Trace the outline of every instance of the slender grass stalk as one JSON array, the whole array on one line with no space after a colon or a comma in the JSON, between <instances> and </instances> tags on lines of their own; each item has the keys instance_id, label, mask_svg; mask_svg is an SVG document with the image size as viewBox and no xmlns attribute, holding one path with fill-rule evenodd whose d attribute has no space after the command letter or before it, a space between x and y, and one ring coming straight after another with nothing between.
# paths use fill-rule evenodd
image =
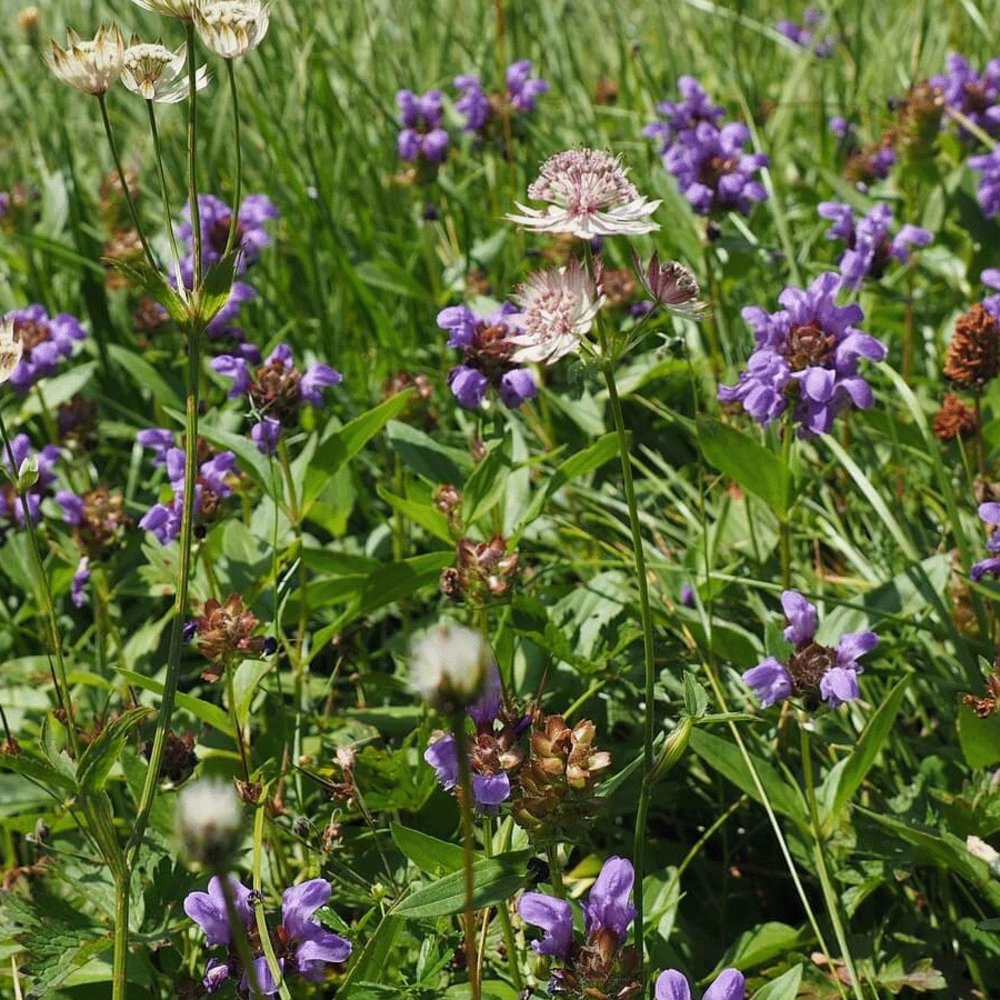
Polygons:
<instances>
[{"instance_id":1,"label":"slender grass stalk","mask_svg":"<svg viewBox=\"0 0 1000 1000\"><path fill-rule=\"evenodd\" d=\"M234 249L238 226L238 215L241 201L242 167L241 131L238 98L238 89L236 83L233 59L225 59L232 100L236 165L235 163L234 198L226 247L226 256Z\"/></svg>"},{"instance_id":2,"label":"slender grass stalk","mask_svg":"<svg viewBox=\"0 0 1000 1000\"><path fill-rule=\"evenodd\" d=\"M194 272L193 287L196 293L200 290L203 271L203 248L198 191L196 150L197 128L197 71L193 54L195 50L195 28L192 20L186 22L186 41L188 57L188 82L189 86L188 101L188 195L194 257Z\"/></svg>"},{"instance_id":3,"label":"slender grass stalk","mask_svg":"<svg viewBox=\"0 0 1000 1000\"><path fill-rule=\"evenodd\" d=\"M465 910L464 914L466 959L472 1000L480 1000L481 992L480 967L478 963L475 936L474 882L473 869L475 847L474 843L473 794L469 756L464 724L464 712L460 711L453 716L451 725L458 758L459 773L460 801L463 833L464 878L465 890Z\"/></svg>"},{"instance_id":4,"label":"slender grass stalk","mask_svg":"<svg viewBox=\"0 0 1000 1000\"><path fill-rule=\"evenodd\" d=\"M506 902L501 902L497 907L497 913L503 936L513 987L520 994L524 987L524 983L519 964L517 947L509 912ZM493 857L493 820L488 816L484 818L483 835L486 858Z\"/></svg>"},{"instance_id":5,"label":"slender grass stalk","mask_svg":"<svg viewBox=\"0 0 1000 1000\"><path fill-rule=\"evenodd\" d=\"M783 590L789 590L791 583L791 527L790 510L782 512L779 516L779 536L781 571L782 586ZM781 423L782 433L782 462L786 468L790 468L790 462L794 437L793 423L790 417Z\"/></svg>"},{"instance_id":6,"label":"slender grass stalk","mask_svg":"<svg viewBox=\"0 0 1000 1000\"><path fill-rule=\"evenodd\" d=\"M244 773L244 778L248 785L251 779L251 773L241 725L238 717L235 693L234 668L228 663L225 668L227 697L231 719L233 724L235 737Z\"/></svg>"},{"instance_id":7,"label":"slender grass stalk","mask_svg":"<svg viewBox=\"0 0 1000 1000\"><path fill-rule=\"evenodd\" d=\"M287 985L284 981L267 925L263 906L254 906L258 936L272 975L278 986L278 992L282 1000L291 1000L291 995ZM269 794L266 790L260 802L257 806L254 821L253 852L253 866L252 875L253 887L258 893L262 893L263 827L266 809L263 804L267 799Z\"/></svg>"},{"instance_id":8,"label":"slender grass stalk","mask_svg":"<svg viewBox=\"0 0 1000 1000\"><path fill-rule=\"evenodd\" d=\"M173 225L161 148L155 113L155 102L148 100L147 105L150 129L154 145L154 152L160 184L161 194L161 201L164 219L164 228L168 234L173 258L172 262L178 294L185 295L185 288L180 268L180 255Z\"/></svg>"}]
</instances>

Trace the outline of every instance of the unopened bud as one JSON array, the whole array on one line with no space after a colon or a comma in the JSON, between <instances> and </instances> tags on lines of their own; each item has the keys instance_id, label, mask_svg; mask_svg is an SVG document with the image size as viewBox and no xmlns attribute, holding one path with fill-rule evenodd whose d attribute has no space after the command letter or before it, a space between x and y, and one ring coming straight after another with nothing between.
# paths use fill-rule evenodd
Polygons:
<instances>
[{"instance_id":1,"label":"unopened bud","mask_svg":"<svg viewBox=\"0 0 1000 1000\"><path fill-rule=\"evenodd\" d=\"M243 813L239 798L231 782L214 779L203 779L184 788L178 796L176 814L176 828L183 851L191 863L216 872L226 871L241 840L243 820Z\"/></svg>"},{"instance_id":2,"label":"unopened bud","mask_svg":"<svg viewBox=\"0 0 1000 1000\"><path fill-rule=\"evenodd\" d=\"M665 776L681 758L688 745L693 723L691 716L684 716L678 726L667 738L661 751L654 764L650 777L650 785L654 784Z\"/></svg>"}]
</instances>

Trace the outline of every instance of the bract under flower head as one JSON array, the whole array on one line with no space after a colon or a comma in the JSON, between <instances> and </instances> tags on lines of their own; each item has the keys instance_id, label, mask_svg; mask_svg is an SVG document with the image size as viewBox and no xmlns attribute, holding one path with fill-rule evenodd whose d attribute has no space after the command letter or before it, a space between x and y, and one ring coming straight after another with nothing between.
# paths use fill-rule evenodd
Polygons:
<instances>
[{"instance_id":1,"label":"bract under flower head","mask_svg":"<svg viewBox=\"0 0 1000 1000\"><path fill-rule=\"evenodd\" d=\"M509 338L518 348L511 357L514 362L553 364L564 356L578 350L582 340L589 331L604 301L604 296L598 296L592 280L574 258L568 265L554 270L533 273L513 298L522 311L509 317L509 322L520 326L524 331Z\"/></svg>"},{"instance_id":2,"label":"bract under flower head","mask_svg":"<svg viewBox=\"0 0 1000 1000\"><path fill-rule=\"evenodd\" d=\"M177 103L188 95L188 84L185 76L186 46L182 44L175 52L158 43L143 43L134 35L130 45L124 54L122 80L126 88L148 100L160 103ZM196 72L196 86L199 90L204 88L210 80L204 65Z\"/></svg>"},{"instance_id":3,"label":"bract under flower head","mask_svg":"<svg viewBox=\"0 0 1000 1000\"><path fill-rule=\"evenodd\" d=\"M200 0L193 7L194 20L203 43L214 53L226 59L233 59L241 56L252 50L263 40L269 25L270 4L263 4L255 0Z\"/></svg>"},{"instance_id":4,"label":"bract under flower head","mask_svg":"<svg viewBox=\"0 0 1000 1000\"><path fill-rule=\"evenodd\" d=\"M554 154L542 167L539 177L528 189L529 198L552 203L547 209L539 210L516 203L522 214L507 214L506 219L536 232L567 233L587 241L600 236L645 234L658 229L658 224L648 221L648 217L659 207L660 201L647 202L627 178L627 170L621 166L620 159L601 150L579 149Z\"/></svg>"},{"instance_id":5,"label":"bract under flower head","mask_svg":"<svg viewBox=\"0 0 1000 1000\"><path fill-rule=\"evenodd\" d=\"M492 655L486 642L479 632L453 623L444 622L431 629L413 643L411 655L411 684L428 702L446 713L452 713L475 702L481 694L489 679Z\"/></svg>"},{"instance_id":6,"label":"bract under flower head","mask_svg":"<svg viewBox=\"0 0 1000 1000\"><path fill-rule=\"evenodd\" d=\"M73 30L68 31L68 46L64 49L53 40L51 44L51 52L42 57L50 69L64 82L82 92L97 96L105 94L122 73L125 46L121 32L116 24L109 29L102 25L93 40L81 40Z\"/></svg>"},{"instance_id":7,"label":"bract under flower head","mask_svg":"<svg viewBox=\"0 0 1000 1000\"><path fill-rule=\"evenodd\" d=\"M682 264L676 261L660 262L658 253L654 253L647 268L642 265L637 255L633 254L633 264L643 286L655 302L674 314L695 319L705 308L705 303L699 300L700 288L692 272Z\"/></svg>"}]
</instances>

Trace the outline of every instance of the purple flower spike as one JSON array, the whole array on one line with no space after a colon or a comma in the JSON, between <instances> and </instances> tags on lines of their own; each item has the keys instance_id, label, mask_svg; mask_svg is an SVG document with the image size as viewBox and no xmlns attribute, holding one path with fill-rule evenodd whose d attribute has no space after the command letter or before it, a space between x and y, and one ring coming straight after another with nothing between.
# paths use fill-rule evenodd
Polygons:
<instances>
[{"instance_id":1,"label":"purple flower spike","mask_svg":"<svg viewBox=\"0 0 1000 1000\"><path fill-rule=\"evenodd\" d=\"M745 976L736 969L730 968L722 971L704 993L701 1000L743 1000L745 989ZM656 982L655 989L655 1000L691 1000L692 996L687 978L677 970L669 969L661 973Z\"/></svg>"},{"instance_id":2,"label":"purple flower spike","mask_svg":"<svg viewBox=\"0 0 1000 1000\"><path fill-rule=\"evenodd\" d=\"M466 120L462 130L475 133L483 129L491 115L491 106L488 98L483 90L480 77L474 74L456 76L453 81L456 88L462 91L462 96L456 101L454 106L456 111L465 116Z\"/></svg>"},{"instance_id":3,"label":"purple flower spike","mask_svg":"<svg viewBox=\"0 0 1000 1000\"><path fill-rule=\"evenodd\" d=\"M242 251L237 257L236 272L240 274L259 258L261 249L271 243L271 237L264 224L278 215L277 209L265 195L257 194L244 199L237 214L236 247ZM199 217L201 226L203 267L206 268L221 261L228 242L233 210L218 198L210 194L200 194L198 198ZM183 280L190 286L193 278L193 228L191 224L190 204L183 209L184 221L177 229L177 237L188 244L188 257L181 262Z\"/></svg>"},{"instance_id":4,"label":"purple flower spike","mask_svg":"<svg viewBox=\"0 0 1000 1000\"><path fill-rule=\"evenodd\" d=\"M993 530L987 541L987 550L994 555L972 566L970 572L970 578L974 581L979 581L986 573L1000 578L1000 531ZM992 502L981 503L978 509L979 516L985 523L996 526L1000 524L1000 503Z\"/></svg>"},{"instance_id":5,"label":"purple flower spike","mask_svg":"<svg viewBox=\"0 0 1000 1000\"><path fill-rule=\"evenodd\" d=\"M541 893L525 892L518 903L518 913L524 921L543 929L545 935L541 941L532 941L532 947L537 953L545 955L556 955L564 958L568 957L572 943L573 928L571 907L568 902Z\"/></svg>"},{"instance_id":6,"label":"purple flower spike","mask_svg":"<svg viewBox=\"0 0 1000 1000\"><path fill-rule=\"evenodd\" d=\"M75 341L85 338L86 334L77 319L69 314L63 313L51 318L41 305L34 304L26 308L6 313L2 318L13 322L14 330L22 345L22 357L9 376L10 383L18 392L25 393L40 379L56 373L60 360L71 355Z\"/></svg>"},{"instance_id":7,"label":"purple flower spike","mask_svg":"<svg viewBox=\"0 0 1000 1000\"><path fill-rule=\"evenodd\" d=\"M219 374L233 379L233 384L228 393L228 398L236 398L249 392L251 385L250 372L245 358L223 354L212 359L209 366Z\"/></svg>"},{"instance_id":8,"label":"purple flower spike","mask_svg":"<svg viewBox=\"0 0 1000 1000\"><path fill-rule=\"evenodd\" d=\"M443 161L448 141L448 133L442 128L442 94L434 89L421 97L408 90L400 90L396 95L400 113L400 122L403 127L399 134L397 148L400 160L413 161L421 157L434 165Z\"/></svg>"},{"instance_id":9,"label":"purple flower spike","mask_svg":"<svg viewBox=\"0 0 1000 1000\"><path fill-rule=\"evenodd\" d=\"M189 894L184 901L183 906L185 913L201 927L209 945L228 945L232 941L224 890L219 876L214 876L209 883L207 892L196 891ZM241 920L248 926L253 920L250 898L251 891L230 874L227 878L232 888L236 911Z\"/></svg>"},{"instance_id":10,"label":"purple flower spike","mask_svg":"<svg viewBox=\"0 0 1000 1000\"><path fill-rule=\"evenodd\" d=\"M549 85L544 79L530 77L533 70L531 60L521 60L514 63L507 69L505 78L508 102L513 109L522 113L529 113L535 111L535 98L539 95L548 91Z\"/></svg>"},{"instance_id":11,"label":"purple flower spike","mask_svg":"<svg viewBox=\"0 0 1000 1000\"><path fill-rule=\"evenodd\" d=\"M437 777L445 791L454 788L458 781L459 773L458 755L453 736L448 735L430 744L424 752L424 760L434 768Z\"/></svg>"},{"instance_id":12,"label":"purple flower spike","mask_svg":"<svg viewBox=\"0 0 1000 1000\"><path fill-rule=\"evenodd\" d=\"M976 196L981 209L987 218L993 218L1000 210L1000 145L988 153L973 157L969 157L966 162L969 167L982 173Z\"/></svg>"},{"instance_id":13,"label":"purple flower spike","mask_svg":"<svg viewBox=\"0 0 1000 1000\"><path fill-rule=\"evenodd\" d=\"M281 423L276 419L268 416L251 428L251 437L260 452L266 455L272 455L277 447L277 443L280 438L282 427Z\"/></svg>"},{"instance_id":14,"label":"purple flower spike","mask_svg":"<svg viewBox=\"0 0 1000 1000\"><path fill-rule=\"evenodd\" d=\"M634 868L627 859L615 856L607 860L591 890L588 902L583 904L587 934L591 935L603 929L610 929L617 935L619 944L623 943L627 934L627 929L638 911L629 902L634 880Z\"/></svg>"}]
</instances>

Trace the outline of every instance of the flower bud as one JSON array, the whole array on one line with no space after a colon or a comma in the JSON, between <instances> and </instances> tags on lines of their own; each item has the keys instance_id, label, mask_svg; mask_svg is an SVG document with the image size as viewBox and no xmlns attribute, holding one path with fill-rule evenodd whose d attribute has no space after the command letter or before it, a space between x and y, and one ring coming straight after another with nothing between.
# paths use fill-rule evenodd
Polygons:
<instances>
[{"instance_id":1,"label":"flower bud","mask_svg":"<svg viewBox=\"0 0 1000 1000\"><path fill-rule=\"evenodd\" d=\"M243 815L240 801L232 783L215 779L203 779L184 788L178 795L176 813L176 829L183 851L190 863L218 872L226 870L241 841Z\"/></svg>"},{"instance_id":2,"label":"flower bud","mask_svg":"<svg viewBox=\"0 0 1000 1000\"><path fill-rule=\"evenodd\" d=\"M486 684L492 662L492 655L483 637L476 631L454 623L442 622L413 643L411 655L411 684L429 704L445 714L453 714L476 701Z\"/></svg>"}]
</instances>

